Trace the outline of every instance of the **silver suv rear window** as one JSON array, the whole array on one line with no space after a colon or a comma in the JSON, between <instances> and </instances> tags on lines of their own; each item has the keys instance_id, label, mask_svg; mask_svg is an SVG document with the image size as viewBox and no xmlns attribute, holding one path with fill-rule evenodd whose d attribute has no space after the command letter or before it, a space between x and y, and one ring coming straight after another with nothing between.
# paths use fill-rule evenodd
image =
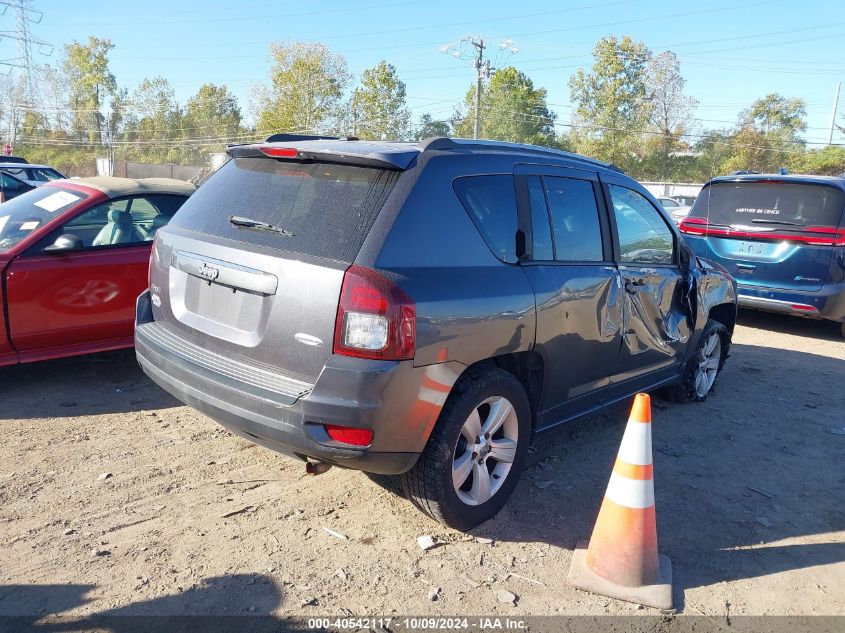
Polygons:
<instances>
[{"instance_id":1,"label":"silver suv rear window","mask_svg":"<svg viewBox=\"0 0 845 633\"><path fill-rule=\"evenodd\" d=\"M785 230L799 231L804 227L837 227L842 219L845 194L839 189L823 185L769 181L765 182L749 182L715 183L703 190L696 200L689 217L708 219L709 223L732 226L743 225L767 225Z\"/></svg>"},{"instance_id":2,"label":"silver suv rear window","mask_svg":"<svg viewBox=\"0 0 845 633\"><path fill-rule=\"evenodd\" d=\"M183 229L297 253L346 262L353 261L383 205L399 177L399 172L366 167L325 163L304 163L250 157L232 159L203 184L179 210L170 224ZM293 236L235 226L229 221L235 215L283 229Z\"/></svg>"}]
</instances>

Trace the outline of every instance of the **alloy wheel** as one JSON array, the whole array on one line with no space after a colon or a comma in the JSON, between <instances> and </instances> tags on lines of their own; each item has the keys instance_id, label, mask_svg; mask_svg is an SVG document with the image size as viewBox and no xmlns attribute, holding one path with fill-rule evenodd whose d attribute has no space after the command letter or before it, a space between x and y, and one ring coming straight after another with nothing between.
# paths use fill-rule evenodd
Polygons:
<instances>
[{"instance_id":1,"label":"alloy wheel","mask_svg":"<svg viewBox=\"0 0 845 633\"><path fill-rule=\"evenodd\" d=\"M463 503L474 506L483 504L497 493L509 474L516 455L519 437L519 425L516 412L510 401L503 397L496 396L487 399L474 408L464 423L454 451L452 467L452 480L456 493Z\"/></svg>"},{"instance_id":2,"label":"alloy wheel","mask_svg":"<svg viewBox=\"0 0 845 633\"><path fill-rule=\"evenodd\" d=\"M712 332L704 343L699 353L694 385L697 397L704 398L709 393L716 379L721 360L721 338L718 332Z\"/></svg>"}]
</instances>

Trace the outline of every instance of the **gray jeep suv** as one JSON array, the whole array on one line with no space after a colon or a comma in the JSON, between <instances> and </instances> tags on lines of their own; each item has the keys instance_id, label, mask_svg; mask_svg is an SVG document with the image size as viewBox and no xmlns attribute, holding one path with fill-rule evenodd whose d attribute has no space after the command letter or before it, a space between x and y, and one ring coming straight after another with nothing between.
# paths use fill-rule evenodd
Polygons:
<instances>
[{"instance_id":1,"label":"gray jeep suv","mask_svg":"<svg viewBox=\"0 0 845 633\"><path fill-rule=\"evenodd\" d=\"M561 151L506 143L435 138L418 143L370 142L277 135L262 143L229 147L232 160L211 177L156 235L150 269L150 289L137 300L136 353L145 372L166 390L252 442L307 461L309 472L323 472L330 464L362 470L405 494L422 511L456 529L468 529L494 516L513 492L533 435L641 392L665 386L676 400L694 401L706 398L727 356L736 314L735 282L721 267L695 258L661 207L646 190L611 165Z\"/></svg>"}]
</instances>

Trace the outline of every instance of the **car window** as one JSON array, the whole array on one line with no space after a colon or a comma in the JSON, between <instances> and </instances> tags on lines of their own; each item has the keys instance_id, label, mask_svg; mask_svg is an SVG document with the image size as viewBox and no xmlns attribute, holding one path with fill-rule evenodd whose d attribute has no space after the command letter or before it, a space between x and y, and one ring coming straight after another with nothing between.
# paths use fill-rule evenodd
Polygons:
<instances>
[{"instance_id":1,"label":"car window","mask_svg":"<svg viewBox=\"0 0 845 633\"><path fill-rule=\"evenodd\" d=\"M0 177L2 184L3 189L17 190L21 188L21 182L10 176L4 172L0 172Z\"/></svg>"},{"instance_id":2,"label":"car window","mask_svg":"<svg viewBox=\"0 0 845 633\"><path fill-rule=\"evenodd\" d=\"M8 174L20 180L24 180L28 179L27 174L25 170L20 168L3 168L2 171L3 174ZM7 179L4 176L4 186Z\"/></svg>"},{"instance_id":3,"label":"car window","mask_svg":"<svg viewBox=\"0 0 845 633\"><path fill-rule=\"evenodd\" d=\"M660 198L659 201L664 208L677 207L681 206L677 201L670 198Z\"/></svg>"},{"instance_id":4,"label":"car window","mask_svg":"<svg viewBox=\"0 0 845 633\"><path fill-rule=\"evenodd\" d=\"M555 256L557 261L603 261L602 238L597 204L592 183L586 180L556 177L543 177L550 212L555 248Z\"/></svg>"},{"instance_id":5,"label":"car window","mask_svg":"<svg viewBox=\"0 0 845 633\"><path fill-rule=\"evenodd\" d=\"M542 182L539 176L529 176L527 180L529 199L531 210L533 241L532 248L532 260L550 261L554 259L554 253L547 204Z\"/></svg>"},{"instance_id":6,"label":"car window","mask_svg":"<svg viewBox=\"0 0 845 633\"><path fill-rule=\"evenodd\" d=\"M61 229L52 233L50 237L45 240L43 246L50 245L60 234L72 234L80 238L85 248L102 247L140 243L146 241L146 236L133 221L129 212L130 204L135 204L129 199L121 199L100 204L86 211L63 225Z\"/></svg>"},{"instance_id":7,"label":"car window","mask_svg":"<svg viewBox=\"0 0 845 633\"><path fill-rule=\"evenodd\" d=\"M87 198L87 194L46 186L28 191L0 205L0 253L4 252L11 248L30 235L34 231Z\"/></svg>"},{"instance_id":8,"label":"car window","mask_svg":"<svg viewBox=\"0 0 845 633\"><path fill-rule=\"evenodd\" d=\"M637 263L666 265L675 263L673 234L657 209L641 194L621 186L610 185L610 189L620 246L620 261L624 263Z\"/></svg>"},{"instance_id":9,"label":"car window","mask_svg":"<svg viewBox=\"0 0 845 633\"><path fill-rule=\"evenodd\" d=\"M170 225L265 247L347 262L354 260L386 200L400 176L398 171L351 165L314 162L295 162L253 157L238 157L229 161L211 176L185 203L175 215ZM287 234L269 231L245 230L229 222L234 215L284 228Z\"/></svg>"},{"instance_id":10,"label":"car window","mask_svg":"<svg viewBox=\"0 0 845 633\"><path fill-rule=\"evenodd\" d=\"M515 189L512 175L487 175L457 178L452 185L458 197L489 247L500 260L510 263L516 263L516 241L517 219Z\"/></svg>"},{"instance_id":11,"label":"car window","mask_svg":"<svg viewBox=\"0 0 845 633\"><path fill-rule=\"evenodd\" d=\"M55 170L48 168L28 168L29 180L45 182L64 178L64 176Z\"/></svg>"},{"instance_id":12,"label":"car window","mask_svg":"<svg viewBox=\"0 0 845 633\"><path fill-rule=\"evenodd\" d=\"M843 215L845 196L841 190L823 185L799 183L746 181L742 182L717 182L707 187L697 199L690 213L690 217L708 219L711 224L770 227L774 226L784 230L800 231L807 227L838 227Z\"/></svg>"}]
</instances>

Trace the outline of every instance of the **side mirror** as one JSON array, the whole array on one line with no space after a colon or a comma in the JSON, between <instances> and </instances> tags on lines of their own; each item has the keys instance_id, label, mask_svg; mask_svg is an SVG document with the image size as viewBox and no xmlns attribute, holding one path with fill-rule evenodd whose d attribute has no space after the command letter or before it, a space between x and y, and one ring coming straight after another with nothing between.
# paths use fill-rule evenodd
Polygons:
<instances>
[{"instance_id":1,"label":"side mirror","mask_svg":"<svg viewBox=\"0 0 845 633\"><path fill-rule=\"evenodd\" d=\"M84 247L82 240L77 236L73 234L61 234L52 245L47 246L44 250L46 252L62 252L80 250Z\"/></svg>"}]
</instances>

